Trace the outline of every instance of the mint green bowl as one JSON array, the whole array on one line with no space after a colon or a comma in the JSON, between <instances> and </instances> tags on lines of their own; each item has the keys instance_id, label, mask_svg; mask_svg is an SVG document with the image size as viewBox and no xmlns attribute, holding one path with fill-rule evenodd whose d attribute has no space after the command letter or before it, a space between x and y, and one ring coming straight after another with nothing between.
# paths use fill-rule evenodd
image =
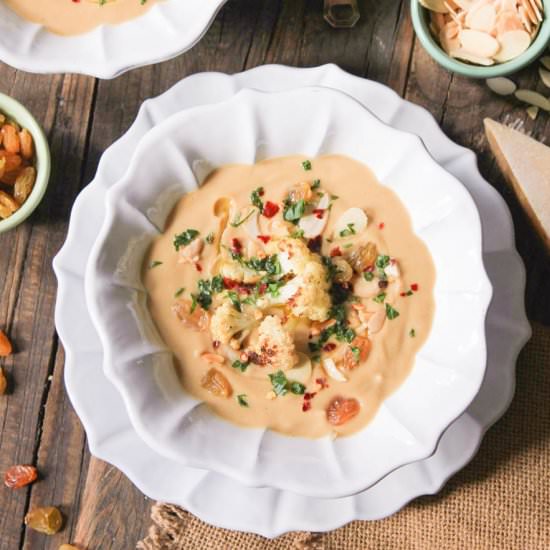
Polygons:
<instances>
[{"instance_id":1,"label":"mint green bowl","mask_svg":"<svg viewBox=\"0 0 550 550\"><path fill-rule=\"evenodd\" d=\"M29 131L33 138L35 147L37 176L34 187L30 195L20 208L10 217L0 221L0 233L13 229L27 219L36 208L41 201L46 190L50 177L51 163L49 146L45 135L42 129L36 120L24 106L14 99L4 94L0 93L0 112L15 120L18 124Z\"/></svg>"},{"instance_id":2,"label":"mint green bowl","mask_svg":"<svg viewBox=\"0 0 550 550\"><path fill-rule=\"evenodd\" d=\"M450 57L440 46L432 35L429 26L429 17L428 10L422 6L417 0L411 0L411 12L414 29L421 43L433 59L449 71L473 78L489 78L513 74L531 63L542 55L550 40L550 0L543 0L545 16L537 37L524 53L511 61L486 67L469 64Z\"/></svg>"}]
</instances>

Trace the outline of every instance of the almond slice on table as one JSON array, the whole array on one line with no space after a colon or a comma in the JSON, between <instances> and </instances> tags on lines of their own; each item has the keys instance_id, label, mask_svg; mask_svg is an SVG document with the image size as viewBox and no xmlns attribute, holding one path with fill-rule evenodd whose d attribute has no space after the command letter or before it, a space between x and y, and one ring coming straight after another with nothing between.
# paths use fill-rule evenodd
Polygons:
<instances>
[{"instance_id":1,"label":"almond slice on table","mask_svg":"<svg viewBox=\"0 0 550 550\"><path fill-rule=\"evenodd\" d=\"M550 71L545 69L541 67L539 67L539 74L541 79L543 83L546 87L550 88Z\"/></svg>"},{"instance_id":2,"label":"almond slice on table","mask_svg":"<svg viewBox=\"0 0 550 550\"><path fill-rule=\"evenodd\" d=\"M477 30L491 34L495 26L497 14L493 4L486 4L474 9L468 11L466 17L466 25L472 30Z\"/></svg>"},{"instance_id":3,"label":"almond slice on table","mask_svg":"<svg viewBox=\"0 0 550 550\"><path fill-rule=\"evenodd\" d=\"M452 57L465 61L485 66L491 66L496 62L491 58L487 58L474 55L467 51L462 48L457 49L453 50L448 54Z\"/></svg>"},{"instance_id":4,"label":"almond slice on table","mask_svg":"<svg viewBox=\"0 0 550 550\"><path fill-rule=\"evenodd\" d=\"M550 100L545 97L541 94L532 90L520 89L515 92L516 98L524 102L538 107L546 111L550 111Z\"/></svg>"},{"instance_id":5,"label":"almond slice on table","mask_svg":"<svg viewBox=\"0 0 550 550\"><path fill-rule=\"evenodd\" d=\"M538 61L548 70L550 70L550 56L544 56Z\"/></svg>"},{"instance_id":6,"label":"almond slice on table","mask_svg":"<svg viewBox=\"0 0 550 550\"><path fill-rule=\"evenodd\" d=\"M531 36L525 31L518 30L516 31L509 31L499 36L500 46L500 50L494 55L494 59L499 62L504 62L513 59L517 57L526 51L531 43Z\"/></svg>"},{"instance_id":7,"label":"almond slice on table","mask_svg":"<svg viewBox=\"0 0 550 550\"><path fill-rule=\"evenodd\" d=\"M485 119L484 124L487 137L498 164L508 182L512 186L524 208L550 251L550 148L518 131L498 123L490 119Z\"/></svg>"},{"instance_id":8,"label":"almond slice on table","mask_svg":"<svg viewBox=\"0 0 550 550\"><path fill-rule=\"evenodd\" d=\"M490 78L486 80L487 86L495 93L502 96L511 95L517 90L516 84L511 80L505 77L496 77L494 78Z\"/></svg>"},{"instance_id":9,"label":"almond slice on table","mask_svg":"<svg viewBox=\"0 0 550 550\"><path fill-rule=\"evenodd\" d=\"M464 29L459 34L462 49L477 57L484 58L491 58L499 51L500 47L499 42L489 34L484 32L474 30Z\"/></svg>"},{"instance_id":10,"label":"almond slice on table","mask_svg":"<svg viewBox=\"0 0 550 550\"><path fill-rule=\"evenodd\" d=\"M528 115L531 120L535 120L537 118L539 111L539 107L531 105L528 107L527 107L526 111Z\"/></svg>"}]
</instances>

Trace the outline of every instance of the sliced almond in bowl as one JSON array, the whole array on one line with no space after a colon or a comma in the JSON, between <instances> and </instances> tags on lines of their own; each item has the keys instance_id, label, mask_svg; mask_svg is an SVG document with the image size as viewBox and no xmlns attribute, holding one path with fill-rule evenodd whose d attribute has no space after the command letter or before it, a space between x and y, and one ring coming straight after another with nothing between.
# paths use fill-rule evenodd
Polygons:
<instances>
[{"instance_id":1,"label":"sliced almond in bowl","mask_svg":"<svg viewBox=\"0 0 550 550\"><path fill-rule=\"evenodd\" d=\"M467 29L463 29L459 35L461 44L463 49L475 56L482 58L491 58L500 50L500 44L494 37L487 33L479 31Z\"/></svg>"},{"instance_id":2,"label":"sliced almond in bowl","mask_svg":"<svg viewBox=\"0 0 550 550\"><path fill-rule=\"evenodd\" d=\"M500 49L494 56L495 61L500 62L508 61L517 57L526 51L531 43L531 36L526 31L520 30L516 30L507 32L499 36L500 45Z\"/></svg>"}]
</instances>

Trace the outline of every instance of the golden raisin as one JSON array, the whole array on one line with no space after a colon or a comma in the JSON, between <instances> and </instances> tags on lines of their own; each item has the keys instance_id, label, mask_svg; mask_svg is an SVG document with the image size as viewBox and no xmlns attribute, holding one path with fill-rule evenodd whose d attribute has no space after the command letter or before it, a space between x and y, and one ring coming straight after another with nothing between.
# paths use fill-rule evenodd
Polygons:
<instances>
[{"instance_id":1,"label":"golden raisin","mask_svg":"<svg viewBox=\"0 0 550 550\"><path fill-rule=\"evenodd\" d=\"M201 380L201 386L214 395L227 398L231 396L232 392L232 388L226 377L220 372L214 368L211 368Z\"/></svg>"},{"instance_id":2,"label":"golden raisin","mask_svg":"<svg viewBox=\"0 0 550 550\"><path fill-rule=\"evenodd\" d=\"M349 421L359 413L360 409L360 404L356 399L352 398L335 397L329 404L326 411L327 421L332 425L339 426Z\"/></svg>"},{"instance_id":3,"label":"golden raisin","mask_svg":"<svg viewBox=\"0 0 550 550\"><path fill-rule=\"evenodd\" d=\"M362 245L351 253L349 257L349 262L357 273L361 273L370 267L374 266L378 253L375 243L369 242L365 245Z\"/></svg>"},{"instance_id":4,"label":"golden raisin","mask_svg":"<svg viewBox=\"0 0 550 550\"><path fill-rule=\"evenodd\" d=\"M303 200L307 202L311 200L312 196L312 192L309 183L305 182L299 183L291 189L288 196L289 200L293 203Z\"/></svg>"},{"instance_id":5,"label":"golden raisin","mask_svg":"<svg viewBox=\"0 0 550 550\"><path fill-rule=\"evenodd\" d=\"M36 178L36 171L34 167L29 166L22 169L17 176L15 181L13 194L15 199L19 204L23 204L31 193L33 189Z\"/></svg>"},{"instance_id":6,"label":"golden raisin","mask_svg":"<svg viewBox=\"0 0 550 550\"><path fill-rule=\"evenodd\" d=\"M15 489L21 488L33 482L37 479L38 475L37 469L33 466L29 465L16 465L11 467L5 472L4 479L4 483L8 488Z\"/></svg>"},{"instance_id":7,"label":"golden raisin","mask_svg":"<svg viewBox=\"0 0 550 550\"><path fill-rule=\"evenodd\" d=\"M175 314L185 327L200 331L204 331L208 328L209 322L209 314L197 305L193 311L191 300L185 299L179 299L173 304L172 309L173 313Z\"/></svg>"},{"instance_id":8,"label":"golden raisin","mask_svg":"<svg viewBox=\"0 0 550 550\"><path fill-rule=\"evenodd\" d=\"M348 348L344 356L344 367L348 369L352 369L356 367L367 359L371 348L371 344L367 337L356 336L352 342L350 348Z\"/></svg>"},{"instance_id":9,"label":"golden raisin","mask_svg":"<svg viewBox=\"0 0 550 550\"><path fill-rule=\"evenodd\" d=\"M39 507L33 509L26 514L24 521L27 526L32 529L47 535L52 535L56 533L62 528L63 518L58 508L54 507Z\"/></svg>"},{"instance_id":10,"label":"golden raisin","mask_svg":"<svg viewBox=\"0 0 550 550\"><path fill-rule=\"evenodd\" d=\"M0 357L4 357L10 355L12 352L12 347L11 343L4 332L0 329Z\"/></svg>"}]
</instances>

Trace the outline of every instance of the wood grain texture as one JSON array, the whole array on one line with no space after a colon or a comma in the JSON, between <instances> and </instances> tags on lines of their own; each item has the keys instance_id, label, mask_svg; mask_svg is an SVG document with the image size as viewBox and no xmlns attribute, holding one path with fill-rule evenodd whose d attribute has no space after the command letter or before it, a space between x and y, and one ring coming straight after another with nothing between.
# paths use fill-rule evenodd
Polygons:
<instances>
[{"instance_id":1,"label":"wood grain texture","mask_svg":"<svg viewBox=\"0 0 550 550\"><path fill-rule=\"evenodd\" d=\"M270 62L305 67L334 62L351 73L384 82L404 97L429 109L452 139L478 152L481 172L504 196L513 212L519 249L528 265L528 308L531 318L550 323L550 286L544 284L550 275L550 263L513 194L505 187L482 134L482 120L486 115L501 120L518 121L537 138L550 140L550 117L542 115L533 123L518 103L492 95L484 84L448 74L431 60L414 38L406 0L387 2L364 0L359 3L363 16L354 30L331 29L322 19L322 0L232 0L223 8L203 40L191 51L165 63L136 70L108 82L80 76L32 76L0 64L0 89L25 103L44 126L51 145L54 162L50 188L44 202L28 222L16 230L0 236L0 325L14 340L17 354L1 362L10 378L11 394L0 398L0 472L15 463L36 463L43 477L31 487L17 492L0 489L0 548L55 549L63 542L77 542L82 549L131 549L147 530L150 503L118 470L89 456L84 433L63 388L63 352L52 325L56 286L50 264L66 233L70 210L78 191L93 178L101 153L131 125L143 100L160 94L186 76L205 70L232 73ZM66 516L65 528L57 535L49 538L24 529L22 519L30 506L58 504ZM533 68L518 74L520 84L533 87L538 81Z\"/></svg>"}]
</instances>

